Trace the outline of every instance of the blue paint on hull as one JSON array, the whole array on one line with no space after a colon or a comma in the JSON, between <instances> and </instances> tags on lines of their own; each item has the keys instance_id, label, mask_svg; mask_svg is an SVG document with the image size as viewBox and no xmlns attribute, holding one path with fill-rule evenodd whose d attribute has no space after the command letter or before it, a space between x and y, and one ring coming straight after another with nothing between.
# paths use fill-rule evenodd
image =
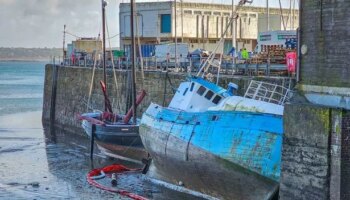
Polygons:
<instances>
[{"instance_id":1,"label":"blue paint on hull","mask_svg":"<svg viewBox=\"0 0 350 200\"><path fill-rule=\"evenodd\" d=\"M187 159L190 145L223 159L229 162L242 167L253 173L260 175L274 181L278 182L280 177L281 149L283 130L283 125L282 116L248 112L226 111L210 111L198 113L193 113L173 110L152 104L144 114L141 121L140 130L141 137L147 136L146 131L155 131L158 133L166 133L182 141L187 147L184 151L183 159ZM164 140L165 146L165 154L168 141ZM149 144L150 146L159 144ZM153 153L163 153L161 151Z\"/></svg>"}]
</instances>

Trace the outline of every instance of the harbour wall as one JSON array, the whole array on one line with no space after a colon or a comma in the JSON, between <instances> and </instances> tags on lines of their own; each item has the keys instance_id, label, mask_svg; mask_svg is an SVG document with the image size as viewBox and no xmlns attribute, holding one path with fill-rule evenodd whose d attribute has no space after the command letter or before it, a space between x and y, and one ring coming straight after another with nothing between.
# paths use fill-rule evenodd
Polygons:
<instances>
[{"instance_id":1,"label":"harbour wall","mask_svg":"<svg viewBox=\"0 0 350 200\"><path fill-rule=\"evenodd\" d=\"M42 120L45 127L49 126L50 122L53 122L54 126L62 132L77 134L84 134L77 116L78 115L93 109L100 110L104 110L104 98L99 81L103 79L103 70L99 68L95 70L93 81L92 81L93 69L84 67L71 67L47 64L45 68L45 82ZM141 72L137 72L136 79L137 91L145 88L147 95L138 109L139 118L148 106L152 102L162 105L168 105L172 97L180 82L185 81L189 74L181 73L157 71L145 71L143 79ZM112 69L107 69L107 81L108 93L113 109L114 113L125 113L127 101L126 95L130 89L130 78L130 72L124 71L115 71L115 77ZM220 79L219 85L226 88L229 82L236 83L239 87L238 93L243 95L252 77L228 76L223 75ZM259 77L254 80L263 80L269 82L286 85L294 84L289 78L281 77ZM91 95L89 93L92 82L92 86ZM90 102L88 107L88 101L90 95Z\"/></svg>"},{"instance_id":2,"label":"harbour wall","mask_svg":"<svg viewBox=\"0 0 350 200\"><path fill-rule=\"evenodd\" d=\"M304 54L301 55L301 64L300 75L301 83L305 85L316 85L326 87L343 87L350 88L350 81L349 77L350 71L350 61L349 57L350 43L350 39L349 35L350 29L350 14L349 10L350 6L350 1L331 1L309 0L301 2L301 21L300 19L301 32L300 36L302 49L304 49Z\"/></svg>"},{"instance_id":3,"label":"harbour wall","mask_svg":"<svg viewBox=\"0 0 350 200\"><path fill-rule=\"evenodd\" d=\"M330 200L350 199L350 77L350 61L349 57L350 41L348 34L350 30L350 11L350 1L330 1L309 0L301 1L300 40L301 51L299 58L301 62L299 80L296 87L297 89L291 103L285 106L284 115L284 131L279 199L288 200L304 200L315 199Z\"/></svg>"},{"instance_id":4,"label":"harbour wall","mask_svg":"<svg viewBox=\"0 0 350 200\"><path fill-rule=\"evenodd\" d=\"M282 158L280 192L280 199L294 200L297 199L335 199L350 199L350 142L349 138L350 134L350 112L342 109L325 107L309 104L290 104L285 107L284 126L284 132Z\"/></svg>"}]
</instances>

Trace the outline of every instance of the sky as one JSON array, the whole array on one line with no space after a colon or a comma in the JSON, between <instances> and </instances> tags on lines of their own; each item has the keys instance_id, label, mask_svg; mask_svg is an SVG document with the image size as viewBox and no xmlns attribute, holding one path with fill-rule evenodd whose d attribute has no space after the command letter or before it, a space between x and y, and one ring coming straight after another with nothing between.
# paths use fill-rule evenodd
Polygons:
<instances>
[{"instance_id":1,"label":"sky","mask_svg":"<svg viewBox=\"0 0 350 200\"><path fill-rule=\"evenodd\" d=\"M0 0L0 47L8 47L43 48L45 47L50 48L55 47L62 48L63 34L63 25L67 24L67 32L79 37L97 37L101 30L101 0ZM128 2L130 0L107 0L108 4L106 12L108 27L110 37L119 33L119 21L118 17L119 9L119 3ZM207 0L206 3L222 3L231 4L232 0ZM254 0L253 6L266 6L266 0ZM119 38L115 36L111 41L113 47L119 46ZM279 7L278 0L269 0L271 7ZM283 7L289 7L289 0L281 0ZM66 40L68 42L75 40L75 36L67 35ZM184 0L184 2L203 2L203 0ZM151 0L135 0L138 2L146 2ZM165 1L163 0L153 0L151 1ZM234 0L237 4L239 0Z\"/></svg>"}]
</instances>

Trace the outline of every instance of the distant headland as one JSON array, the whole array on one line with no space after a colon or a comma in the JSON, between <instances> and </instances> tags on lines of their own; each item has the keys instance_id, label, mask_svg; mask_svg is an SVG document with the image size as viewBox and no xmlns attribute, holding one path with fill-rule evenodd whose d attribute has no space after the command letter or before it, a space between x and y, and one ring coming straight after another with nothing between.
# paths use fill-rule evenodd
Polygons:
<instances>
[{"instance_id":1,"label":"distant headland","mask_svg":"<svg viewBox=\"0 0 350 200\"><path fill-rule=\"evenodd\" d=\"M62 56L62 49L60 48L16 48L4 47L0 47L0 61L49 61L50 58L54 56L57 57Z\"/></svg>"}]
</instances>

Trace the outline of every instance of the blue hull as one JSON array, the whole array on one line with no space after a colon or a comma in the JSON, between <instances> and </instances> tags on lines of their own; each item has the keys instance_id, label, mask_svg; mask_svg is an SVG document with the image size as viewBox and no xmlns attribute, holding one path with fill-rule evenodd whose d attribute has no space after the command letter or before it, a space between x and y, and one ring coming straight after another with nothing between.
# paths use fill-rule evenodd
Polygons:
<instances>
[{"instance_id":1,"label":"blue hull","mask_svg":"<svg viewBox=\"0 0 350 200\"><path fill-rule=\"evenodd\" d=\"M140 126L140 135L145 148L153 158L155 167L166 180L172 182L180 181L184 182L185 186L220 198L229 199L267 199L271 197L278 187L280 173L281 151L283 128L282 116L267 114L261 114L245 112L221 111L211 111L199 113L182 112L168 109L152 104L143 115Z\"/></svg>"}]
</instances>

